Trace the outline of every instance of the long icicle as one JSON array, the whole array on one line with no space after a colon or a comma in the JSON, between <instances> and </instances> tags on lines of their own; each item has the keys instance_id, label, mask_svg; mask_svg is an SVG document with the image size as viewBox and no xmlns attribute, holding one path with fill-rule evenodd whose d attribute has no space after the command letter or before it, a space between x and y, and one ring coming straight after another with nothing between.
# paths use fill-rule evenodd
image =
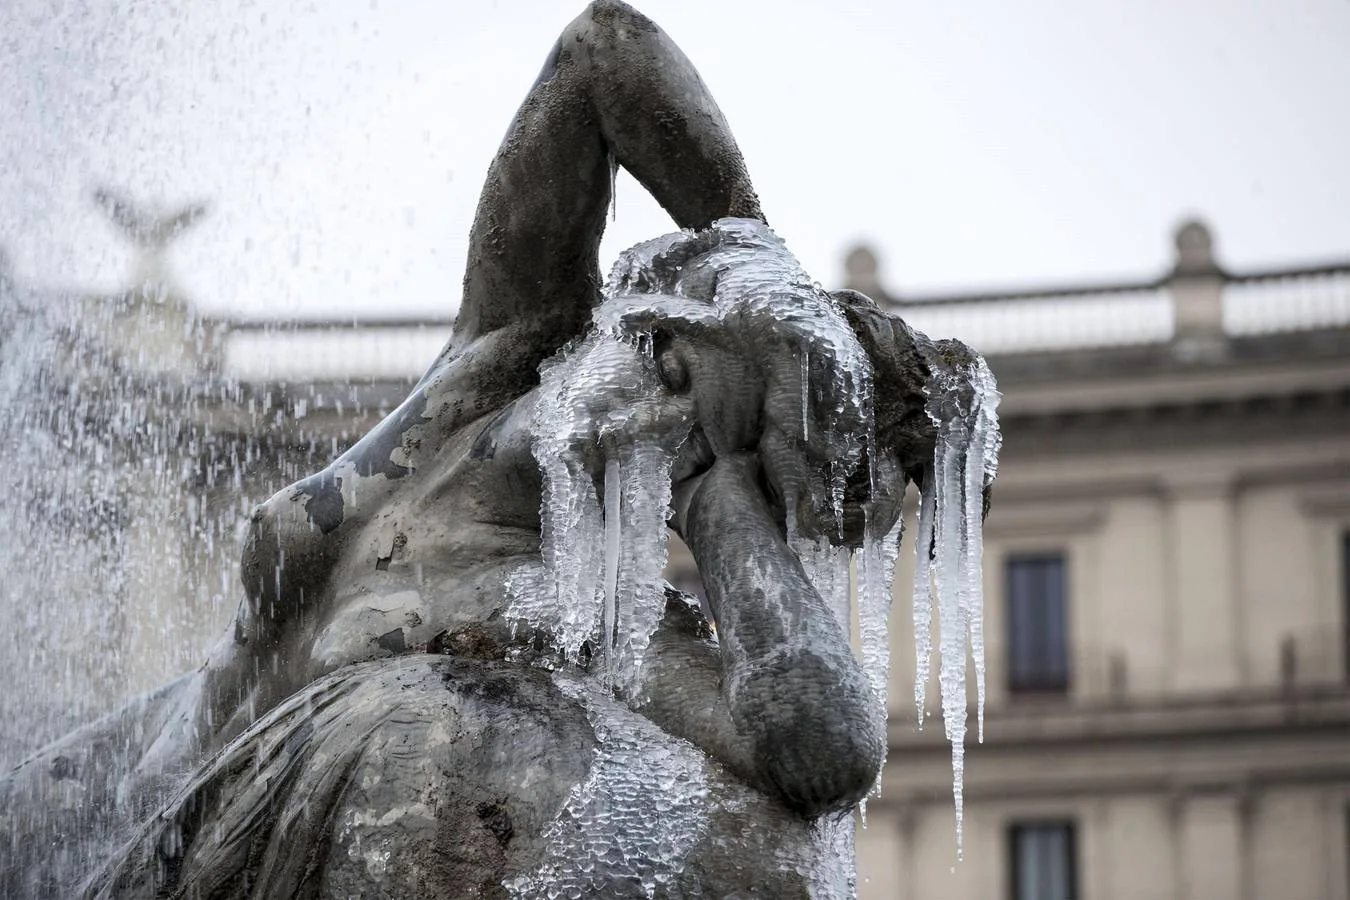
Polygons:
<instances>
[{"instance_id":1,"label":"long icicle","mask_svg":"<svg viewBox=\"0 0 1350 900\"><path fill-rule=\"evenodd\" d=\"M981 556L982 547L983 450L978 434L972 434L971 444L962 463L962 511L960 557L958 562L959 602L963 624L967 630L976 678L977 708L977 739L983 743L983 732L985 693L985 659L982 614Z\"/></svg>"},{"instance_id":2,"label":"long icicle","mask_svg":"<svg viewBox=\"0 0 1350 900\"><path fill-rule=\"evenodd\" d=\"M617 607L617 595L621 550L621 472L619 460L614 456L606 460L605 475L605 553L604 608L601 642L604 662L604 682L607 688L612 686L618 666L615 642Z\"/></svg>"},{"instance_id":3,"label":"long icicle","mask_svg":"<svg viewBox=\"0 0 1350 900\"><path fill-rule=\"evenodd\" d=\"M965 506L964 515L966 534L963 564L963 606L970 631L970 641L976 676L977 696L977 724L978 740L983 743L986 682L986 668L982 608L983 503L985 486L996 476L1001 439L996 411L1001 399L994 376L982 358L977 362L972 380L975 391L975 408L972 412L970 443L965 459Z\"/></svg>"},{"instance_id":4,"label":"long icicle","mask_svg":"<svg viewBox=\"0 0 1350 900\"><path fill-rule=\"evenodd\" d=\"M981 575L983 494L985 483L996 475L999 438L996 411L999 397L992 374L980 359L960 379L930 386L929 414L939 429L931 469L925 473L924 505L931 501L934 526L932 580L936 591L940 633L940 681L945 731L951 746L957 858L961 859L963 842L964 744L967 720L967 649L973 658L977 684L979 735L982 740L985 676ZM916 607L916 643L931 642L931 636L921 633ZM916 601L922 588L916 575Z\"/></svg>"},{"instance_id":5,"label":"long icicle","mask_svg":"<svg viewBox=\"0 0 1350 900\"><path fill-rule=\"evenodd\" d=\"M967 625L961 601L960 562L962 555L964 509L961 503L961 463L965 450L964 427L957 427L957 435L940 433L935 457L934 478L936 516L934 573L938 599L940 652L939 673L945 731L951 747L958 861L962 855L963 821L963 766L967 711L966 692Z\"/></svg>"},{"instance_id":6,"label":"long icicle","mask_svg":"<svg viewBox=\"0 0 1350 900\"><path fill-rule=\"evenodd\" d=\"M916 564L912 598L916 662L914 685L914 697L918 727L921 731L925 722L926 699L926 684L931 672L933 595L930 564L933 550L935 503L934 475L933 466L928 466L924 473L918 517L918 532L916 538Z\"/></svg>"},{"instance_id":7,"label":"long icicle","mask_svg":"<svg viewBox=\"0 0 1350 900\"><path fill-rule=\"evenodd\" d=\"M884 714L889 709L890 652L889 619L893 596L892 589L895 564L903 533L903 515L897 517L895 524L886 533L879 533L880 527L874 520L871 501L864 508L864 546L857 558L859 622L859 641L863 666L871 681L877 702ZM880 796L881 778L879 774L871 796Z\"/></svg>"},{"instance_id":8,"label":"long icicle","mask_svg":"<svg viewBox=\"0 0 1350 900\"><path fill-rule=\"evenodd\" d=\"M664 581L662 575L667 557L666 519L671 498L671 468L674 455L664 447L640 442L625 449L622 458L622 511L623 531L621 543L623 566L619 574L617 646L618 671L616 682L630 701L640 699L644 661L651 639L665 611Z\"/></svg>"}]
</instances>

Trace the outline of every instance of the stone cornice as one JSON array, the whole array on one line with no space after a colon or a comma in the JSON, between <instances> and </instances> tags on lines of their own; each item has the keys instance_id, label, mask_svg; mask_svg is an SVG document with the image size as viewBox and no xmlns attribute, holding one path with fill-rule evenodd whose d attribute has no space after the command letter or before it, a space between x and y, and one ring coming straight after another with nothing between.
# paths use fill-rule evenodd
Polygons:
<instances>
[{"instance_id":1,"label":"stone cornice","mask_svg":"<svg viewBox=\"0 0 1350 900\"><path fill-rule=\"evenodd\" d=\"M1320 688L1306 687L1285 691L1238 692L1173 699L1085 702L1036 700L1010 702L986 712L984 748L1031 749L1041 746L1086 746L1125 742L1147 742L1196 738L1217 739L1272 732L1307 733L1335 730L1350 739L1350 687L1337 685ZM889 730L891 750L908 756L918 752L946 752L947 744L941 728L930 726L921 732L915 729L907 711L892 721Z\"/></svg>"},{"instance_id":2,"label":"stone cornice","mask_svg":"<svg viewBox=\"0 0 1350 900\"><path fill-rule=\"evenodd\" d=\"M1350 435L1350 386L1332 381L1315 390L1275 395L1259 393L1219 400L1210 399L1187 402L1179 398L1159 399L1152 405L1117 409L1102 405L1095 409L1034 414L1000 414L1005 438L1003 456L1007 459L1050 454L1111 452L1128 449L1156 451L1234 442L1256 443L1287 440L1293 436Z\"/></svg>"},{"instance_id":3,"label":"stone cornice","mask_svg":"<svg viewBox=\"0 0 1350 900\"><path fill-rule=\"evenodd\" d=\"M1006 707L987 715L984 745L967 738L965 793L968 802L1033 798L1039 800L1140 792L1185 795L1217 791L1241 794L1263 784L1350 782L1350 690L1340 686L1283 694L1243 694L1116 706ZM891 724L891 748L880 801L868 809L951 804L950 749L936 720L920 734L906 715Z\"/></svg>"}]
</instances>

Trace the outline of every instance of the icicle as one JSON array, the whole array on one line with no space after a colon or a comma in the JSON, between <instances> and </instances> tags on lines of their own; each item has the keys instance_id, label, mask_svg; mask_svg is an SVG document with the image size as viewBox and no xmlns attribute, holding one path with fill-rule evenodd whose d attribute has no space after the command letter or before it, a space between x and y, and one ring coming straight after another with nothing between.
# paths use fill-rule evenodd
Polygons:
<instances>
[{"instance_id":1,"label":"icicle","mask_svg":"<svg viewBox=\"0 0 1350 900\"><path fill-rule=\"evenodd\" d=\"M931 636L922 632L928 613L919 595L929 587L925 548L928 520L934 523L931 570L937 598L940 634L940 681L945 731L951 746L958 860L962 854L963 820L964 745L967 715L966 658L968 641L976 672L979 733L982 739L985 664L982 619L981 569L983 489L996 472L999 439L996 411L999 398L994 379L982 359L957 373L937 373L928 386L927 410L938 430L933 463L925 473L919 549L920 558L915 587L915 623L918 670L926 676L928 662L924 648L931 645ZM921 702L922 692L916 683L916 702ZM920 606L924 607L922 628Z\"/></svg>"},{"instance_id":2,"label":"icicle","mask_svg":"<svg viewBox=\"0 0 1350 900\"><path fill-rule=\"evenodd\" d=\"M851 576L850 567L851 553L847 547L836 547L824 538L815 540L793 535L788 544L797 555L810 582L822 599L829 605L846 636L850 636L852 631Z\"/></svg>"},{"instance_id":3,"label":"icicle","mask_svg":"<svg viewBox=\"0 0 1350 900\"><path fill-rule=\"evenodd\" d=\"M843 520L845 491L847 475L844 465L838 461L833 461L830 467L831 476L830 481L830 497L836 532L842 541L844 534L844 524Z\"/></svg>"},{"instance_id":4,"label":"icicle","mask_svg":"<svg viewBox=\"0 0 1350 900\"><path fill-rule=\"evenodd\" d=\"M868 674L882 709L887 709L890 665L889 616L892 603L892 582L903 529L903 517L899 517L889 531L880 535L869 505L865 510L866 517L864 543L858 559L859 586L857 593L859 608L860 647L864 669Z\"/></svg>"},{"instance_id":5,"label":"icicle","mask_svg":"<svg viewBox=\"0 0 1350 900\"><path fill-rule=\"evenodd\" d=\"M795 483L790 482L783 485L785 509L785 524L786 538L788 545L794 552L798 550L800 528L798 512L798 505L799 499ZM800 560L801 554L797 553Z\"/></svg>"},{"instance_id":6,"label":"icicle","mask_svg":"<svg viewBox=\"0 0 1350 900\"><path fill-rule=\"evenodd\" d=\"M617 222L617 175L619 168L618 160L612 152L608 156L608 162L610 178L611 201L610 206L611 218L611 222Z\"/></svg>"},{"instance_id":7,"label":"icicle","mask_svg":"<svg viewBox=\"0 0 1350 900\"><path fill-rule=\"evenodd\" d=\"M623 456L623 529L622 552L624 563L619 579L618 684L628 692L630 699L637 699L645 653L665 610L665 583L662 575L667 559L667 518L671 497L671 470L675 453L654 442L643 442L625 448Z\"/></svg>"},{"instance_id":8,"label":"icicle","mask_svg":"<svg viewBox=\"0 0 1350 900\"><path fill-rule=\"evenodd\" d=\"M605 550L604 611L601 643L604 653L604 679L607 687L612 685L617 669L615 638L616 631L617 599L622 536L621 517L621 472L619 459L611 458L606 461L605 476Z\"/></svg>"},{"instance_id":9,"label":"icicle","mask_svg":"<svg viewBox=\"0 0 1350 900\"><path fill-rule=\"evenodd\" d=\"M913 622L916 656L914 691L918 728L922 729L925 720L926 698L926 685L931 671L932 633L931 629L933 596L930 564L933 550L933 530L935 507L935 496L933 486L933 472L931 466L924 470L918 519L918 531L916 539L916 564L912 599L913 605Z\"/></svg>"},{"instance_id":10,"label":"icicle","mask_svg":"<svg viewBox=\"0 0 1350 900\"><path fill-rule=\"evenodd\" d=\"M802 439L804 443L809 442L810 436L809 422L810 400L810 386L809 382L810 366L810 351L809 346L804 346L801 350L801 415Z\"/></svg>"},{"instance_id":11,"label":"icicle","mask_svg":"<svg viewBox=\"0 0 1350 900\"><path fill-rule=\"evenodd\" d=\"M638 390L642 383L642 368L631 349L607 336L600 336L542 369L540 394L532 427L535 439L533 449L543 477L541 515L543 560L556 585L552 596L516 599L509 614L553 631L560 650L569 661L579 662L582 645L603 628L605 614L606 525L584 448L597 428L594 407L597 398ZM603 639L595 650L603 655L607 645Z\"/></svg>"},{"instance_id":12,"label":"icicle","mask_svg":"<svg viewBox=\"0 0 1350 900\"><path fill-rule=\"evenodd\" d=\"M553 623L560 650L570 660L577 663L582 644L588 639L598 623L602 607L600 577L603 564L604 523L594 489L589 487L589 475L580 460L551 452L557 448L535 448L545 487L542 514L542 555L556 587L552 597L538 597L528 602L522 599L512 611L513 616L539 623Z\"/></svg>"},{"instance_id":13,"label":"icicle","mask_svg":"<svg viewBox=\"0 0 1350 900\"><path fill-rule=\"evenodd\" d=\"M976 677L977 707L977 739L983 743L983 722L985 695L985 667L982 610L981 560L982 552L982 505L984 478L983 450L977 437L972 435L971 445L962 461L962 502L958 567L959 603L963 627L967 630Z\"/></svg>"},{"instance_id":14,"label":"icicle","mask_svg":"<svg viewBox=\"0 0 1350 900\"><path fill-rule=\"evenodd\" d=\"M852 575L852 552L846 547L830 547L831 558L829 562L833 570L831 582L833 607L843 629L846 639L852 640L852 605L853 592Z\"/></svg>"},{"instance_id":15,"label":"icicle","mask_svg":"<svg viewBox=\"0 0 1350 900\"><path fill-rule=\"evenodd\" d=\"M983 742L986 675L982 612L983 499L985 487L996 477L1001 443L997 411L1001 397L992 373L982 358L977 363L973 379L978 403L972 424L971 447L967 457L967 491L965 517L969 537L966 547L967 606L971 632L971 644L977 679L977 705L978 739Z\"/></svg>"},{"instance_id":16,"label":"icicle","mask_svg":"<svg viewBox=\"0 0 1350 900\"><path fill-rule=\"evenodd\" d=\"M958 859L962 852L964 743L967 717L965 672L967 643L967 625L960 597L959 562L962 555L963 507L961 503L960 450L949 445L940 435L933 469L936 516L935 555L933 571L938 603L940 657L939 664L939 679L946 736L951 745Z\"/></svg>"}]
</instances>

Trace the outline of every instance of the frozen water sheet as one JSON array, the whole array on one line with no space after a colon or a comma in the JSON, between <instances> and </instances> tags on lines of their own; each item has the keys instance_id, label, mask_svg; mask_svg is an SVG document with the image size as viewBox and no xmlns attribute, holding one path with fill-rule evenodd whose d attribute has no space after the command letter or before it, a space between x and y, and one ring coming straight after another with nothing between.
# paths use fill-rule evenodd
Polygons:
<instances>
[{"instance_id":1,"label":"frozen water sheet","mask_svg":"<svg viewBox=\"0 0 1350 900\"><path fill-rule=\"evenodd\" d=\"M513 594L510 615L551 629L564 656L575 663L587 641L601 655L605 681L627 689L635 688L643 654L664 608L664 586L660 576L666 560L666 520L670 497L670 466L689 425L676 421L664 430L647 430L644 416L662 389L653 369L649 342L597 331L545 368L533 423L534 452L543 476L542 557L551 586L538 595ZM596 472L603 472L603 498L596 491Z\"/></svg>"}]
</instances>

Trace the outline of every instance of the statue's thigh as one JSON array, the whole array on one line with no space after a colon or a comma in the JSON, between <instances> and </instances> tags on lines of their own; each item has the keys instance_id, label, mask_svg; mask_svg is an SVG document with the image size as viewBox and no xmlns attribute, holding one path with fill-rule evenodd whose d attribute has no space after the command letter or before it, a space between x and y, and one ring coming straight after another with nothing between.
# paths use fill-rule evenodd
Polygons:
<instances>
[{"instance_id":1,"label":"statue's thigh","mask_svg":"<svg viewBox=\"0 0 1350 900\"><path fill-rule=\"evenodd\" d=\"M376 692L379 702L389 704L361 739L364 747L345 778L340 798L325 819L326 858L319 895L332 897L375 896L506 897L502 879L533 867L543 850L543 836L573 788L585 778L594 756L595 736L580 707L557 692L543 672L450 660L426 660L405 667Z\"/></svg>"},{"instance_id":2,"label":"statue's thigh","mask_svg":"<svg viewBox=\"0 0 1350 900\"><path fill-rule=\"evenodd\" d=\"M317 681L275 709L200 768L189 781L92 882L92 892L121 897L504 897L503 878L534 865L541 851L541 837L575 785L585 778L594 755L594 735L581 708L558 692L544 672L507 664L425 655L414 655L349 666Z\"/></svg>"}]
</instances>

